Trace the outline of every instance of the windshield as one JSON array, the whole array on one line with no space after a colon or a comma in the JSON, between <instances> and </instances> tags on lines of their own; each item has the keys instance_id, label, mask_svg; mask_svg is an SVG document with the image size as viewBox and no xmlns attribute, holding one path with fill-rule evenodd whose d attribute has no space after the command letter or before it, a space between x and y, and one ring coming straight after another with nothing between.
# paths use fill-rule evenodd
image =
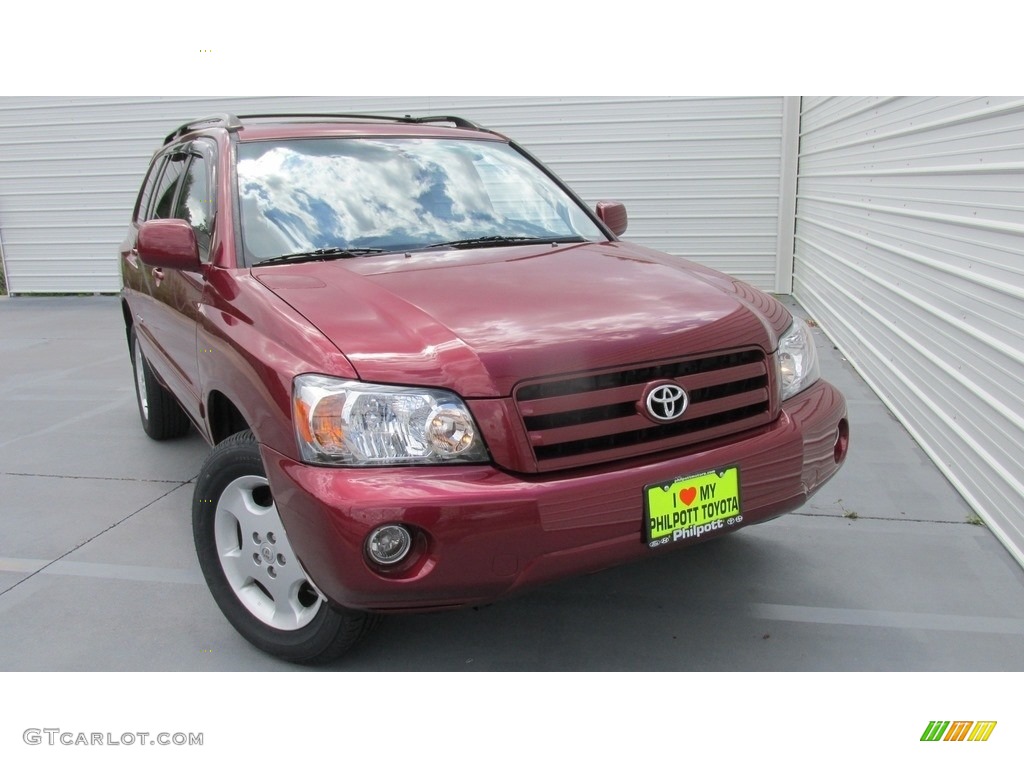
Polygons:
<instances>
[{"instance_id":1,"label":"windshield","mask_svg":"<svg viewBox=\"0 0 1024 768\"><path fill-rule=\"evenodd\" d=\"M477 238L607 239L591 217L537 167L507 144L489 141L397 138L344 138L241 143L238 147L237 171L243 243L251 263L286 254L332 248L406 250Z\"/></svg>"}]
</instances>

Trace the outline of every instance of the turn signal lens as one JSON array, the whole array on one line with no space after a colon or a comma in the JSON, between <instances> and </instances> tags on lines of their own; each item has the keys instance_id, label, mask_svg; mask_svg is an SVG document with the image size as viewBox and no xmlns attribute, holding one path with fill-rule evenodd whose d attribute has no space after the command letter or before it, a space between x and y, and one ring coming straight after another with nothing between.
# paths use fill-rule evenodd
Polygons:
<instances>
[{"instance_id":1,"label":"turn signal lens","mask_svg":"<svg viewBox=\"0 0 1024 768\"><path fill-rule=\"evenodd\" d=\"M308 403L300 399L293 400L294 419L296 428L299 438L307 443L313 443L313 438L310 427L310 420L309 415L310 407Z\"/></svg>"},{"instance_id":2,"label":"turn signal lens","mask_svg":"<svg viewBox=\"0 0 1024 768\"><path fill-rule=\"evenodd\" d=\"M310 421L312 434L323 449L329 452L335 452L344 449L343 409L345 402L345 395L330 395L320 400L314 407Z\"/></svg>"}]
</instances>

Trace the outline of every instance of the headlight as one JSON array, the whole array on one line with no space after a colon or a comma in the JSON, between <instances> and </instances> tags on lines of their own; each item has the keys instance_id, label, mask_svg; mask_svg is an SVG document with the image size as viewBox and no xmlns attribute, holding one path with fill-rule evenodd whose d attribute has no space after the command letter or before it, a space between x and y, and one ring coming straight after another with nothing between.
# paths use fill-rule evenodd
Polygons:
<instances>
[{"instance_id":1,"label":"headlight","mask_svg":"<svg viewBox=\"0 0 1024 768\"><path fill-rule=\"evenodd\" d=\"M806 323L795 316L792 324L780 339L778 353L781 387L781 399L785 400L799 393L819 379L820 373L814 341L810 330Z\"/></svg>"},{"instance_id":2,"label":"headlight","mask_svg":"<svg viewBox=\"0 0 1024 768\"><path fill-rule=\"evenodd\" d=\"M293 389L293 413L298 445L302 458L310 463L352 465L431 464L454 462L485 462L489 456L468 408L457 395L441 390L377 385L305 373L295 378Z\"/></svg>"}]
</instances>

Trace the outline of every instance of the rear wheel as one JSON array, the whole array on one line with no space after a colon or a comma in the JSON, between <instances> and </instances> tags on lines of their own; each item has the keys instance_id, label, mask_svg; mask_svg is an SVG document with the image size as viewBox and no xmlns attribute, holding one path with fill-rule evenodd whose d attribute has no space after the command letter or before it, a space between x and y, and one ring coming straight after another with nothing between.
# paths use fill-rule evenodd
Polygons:
<instances>
[{"instance_id":1,"label":"rear wheel","mask_svg":"<svg viewBox=\"0 0 1024 768\"><path fill-rule=\"evenodd\" d=\"M174 398L159 382L154 375L141 350L134 327L130 334L131 353L138 407L143 427L147 435L156 440L164 440L179 437L187 433L190 426L190 422L185 412Z\"/></svg>"},{"instance_id":2,"label":"rear wheel","mask_svg":"<svg viewBox=\"0 0 1024 768\"><path fill-rule=\"evenodd\" d=\"M377 623L374 615L331 606L312 584L291 547L276 508L255 439L250 431L237 433L216 446L200 471L193 502L193 530L198 559L211 592L222 612L240 634L259 649L289 661L306 664L328 663L342 655Z\"/></svg>"}]
</instances>

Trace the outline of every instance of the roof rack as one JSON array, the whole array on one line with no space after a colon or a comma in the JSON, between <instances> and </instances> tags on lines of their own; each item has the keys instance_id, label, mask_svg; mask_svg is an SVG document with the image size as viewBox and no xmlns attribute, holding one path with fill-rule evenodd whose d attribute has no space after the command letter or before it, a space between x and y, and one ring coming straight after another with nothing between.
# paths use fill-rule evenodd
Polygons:
<instances>
[{"instance_id":1,"label":"roof rack","mask_svg":"<svg viewBox=\"0 0 1024 768\"><path fill-rule=\"evenodd\" d=\"M167 136L164 141L165 146L184 135L199 128L217 126L233 132L243 128L242 120L253 119L298 118L337 119L342 120L351 119L394 122L409 124L421 124L443 122L452 123L455 127L464 129L491 132L474 122L457 116L443 115L416 117L409 115L395 116L355 113L268 113L236 115L229 113L220 113L186 123Z\"/></svg>"},{"instance_id":2,"label":"roof rack","mask_svg":"<svg viewBox=\"0 0 1024 768\"><path fill-rule=\"evenodd\" d=\"M236 131L241 129L242 125L238 117L230 113L219 113L191 121L182 125L174 131L166 136L164 141L164 145L168 144L188 133L203 127L218 126L223 127L230 131Z\"/></svg>"},{"instance_id":3,"label":"roof rack","mask_svg":"<svg viewBox=\"0 0 1024 768\"><path fill-rule=\"evenodd\" d=\"M404 116L411 122L420 123L449 122L460 128L483 131L489 130L472 121L457 116L443 115L412 118L408 115Z\"/></svg>"},{"instance_id":4,"label":"roof rack","mask_svg":"<svg viewBox=\"0 0 1024 768\"><path fill-rule=\"evenodd\" d=\"M266 114L252 114L240 115L238 119L299 118L340 119L352 119L393 122L416 124L440 122L449 122L460 128L475 130L486 130L476 123L467 119L456 116L445 115L418 117L414 117L408 114L401 116L358 113L268 113Z\"/></svg>"}]
</instances>

